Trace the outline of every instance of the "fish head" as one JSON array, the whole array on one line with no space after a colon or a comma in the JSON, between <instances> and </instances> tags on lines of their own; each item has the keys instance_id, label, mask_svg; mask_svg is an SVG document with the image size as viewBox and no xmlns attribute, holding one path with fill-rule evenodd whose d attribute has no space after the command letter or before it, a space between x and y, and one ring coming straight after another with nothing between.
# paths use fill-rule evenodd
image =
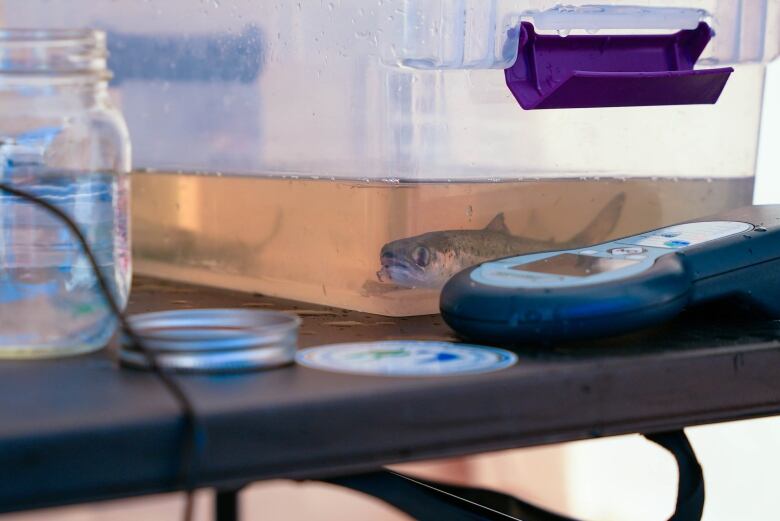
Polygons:
<instances>
[{"instance_id":1,"label":"fish head","mask_svg":"<svg viewBox=\"0 0 780 521\"><path fill-rule=\"evenodd\" d=\"M465 268L453 245L448 245L446 233L442 232L435 232L415 237L394 241L387 244L381 249L380 256L381 269L376 273L381 282L391 282L400 286L412 288L431 288L440 289L454 275Z\"/></svg>"}]
</instances>

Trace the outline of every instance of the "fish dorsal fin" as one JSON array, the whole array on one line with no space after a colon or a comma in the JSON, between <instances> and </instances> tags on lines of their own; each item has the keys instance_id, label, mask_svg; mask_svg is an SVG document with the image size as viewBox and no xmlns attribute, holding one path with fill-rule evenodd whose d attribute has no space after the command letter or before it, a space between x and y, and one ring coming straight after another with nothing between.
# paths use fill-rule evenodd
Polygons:
<instances>
[{"instance_id":1,"label":"fish dorsal fin","mask_svg":"<svg viewBox=\"0 0 780 521\"><path fill-rule=\"evenodd\" d=\"M485 230L508 234L510 233L508 228L505 222L505 217L503 212L497 214L484 229Z\"/></svg>"}]
</instances>

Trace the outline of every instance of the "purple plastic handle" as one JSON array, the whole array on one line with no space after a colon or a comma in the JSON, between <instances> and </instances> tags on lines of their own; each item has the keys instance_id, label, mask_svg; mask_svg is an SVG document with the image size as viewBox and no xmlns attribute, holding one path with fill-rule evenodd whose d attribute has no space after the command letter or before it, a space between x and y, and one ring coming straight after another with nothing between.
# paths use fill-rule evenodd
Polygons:
<instances>
[{"instance_id":1,"label":"purple plastic handle","mask_svg":"<svg viewBox=\"0 0 780 521\"><path fill-rule=\"evenodd\" d=\"M715 104L734 69L730 68L693 70L694 65L712 37L712 31L706 23L700 23L696 29L663 35L622 35L614 36L590 35L561 37L557 35L539 35L530 22L522 22L517 62L505 71L507 84L520 105L526 110L543 109L703 104Z\"/></svg>"}]
</instances>

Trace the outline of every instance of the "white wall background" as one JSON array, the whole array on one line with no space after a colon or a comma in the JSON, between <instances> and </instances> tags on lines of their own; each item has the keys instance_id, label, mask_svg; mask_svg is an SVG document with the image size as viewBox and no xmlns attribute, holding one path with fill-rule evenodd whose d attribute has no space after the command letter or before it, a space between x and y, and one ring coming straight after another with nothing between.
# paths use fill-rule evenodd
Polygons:
<instances>
[{"instance_id":1,"label":"white wall background","mask_svg":"<svg viewBox=\"0 0 780 521\"><path fill-rule=\"evenodd\" d=\"M768 67L765 91L765 102L758 160L755 199L756 204L780 203L780 60L777 60Z\"/></svg>"}]
</instances>

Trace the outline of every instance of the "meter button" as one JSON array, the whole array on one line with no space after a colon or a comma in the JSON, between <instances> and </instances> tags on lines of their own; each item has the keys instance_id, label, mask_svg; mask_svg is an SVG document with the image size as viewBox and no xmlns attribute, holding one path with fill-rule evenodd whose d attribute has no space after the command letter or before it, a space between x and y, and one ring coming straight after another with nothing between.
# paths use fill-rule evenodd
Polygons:
<instances>
[{"instance_id":1,"label":"meter button","mask_svg":"<svg viewBox=\"0 0 780 521\"><path fill-rule=\"evenodd\" d=\"M625 259L629 260L640 261L644 260L647 258L646 255L629 255L625 256Z\"/></svg>"},{"instance_id":2,"label":"meter button","mask_svg":"<svg viewBox=\"0 0 780 521\"><path fill-rule=\"evenodd\" d=\"M646 252L645 248L640 247L626 247L614 248L609 250L609 254L621 256L628 255L638 255L642 254Z\"/></svg>"},{"instance_id":3,"label":"meter button","mask_svg":"<svg viewBox=\"0 0 780 521\"><path fill-rule=\"evenodd\" d=\"M599 252L596 250L588 249L590 250L584 250L579 252L580 255L597 255Z\"/></svg>"}]
</instances>

